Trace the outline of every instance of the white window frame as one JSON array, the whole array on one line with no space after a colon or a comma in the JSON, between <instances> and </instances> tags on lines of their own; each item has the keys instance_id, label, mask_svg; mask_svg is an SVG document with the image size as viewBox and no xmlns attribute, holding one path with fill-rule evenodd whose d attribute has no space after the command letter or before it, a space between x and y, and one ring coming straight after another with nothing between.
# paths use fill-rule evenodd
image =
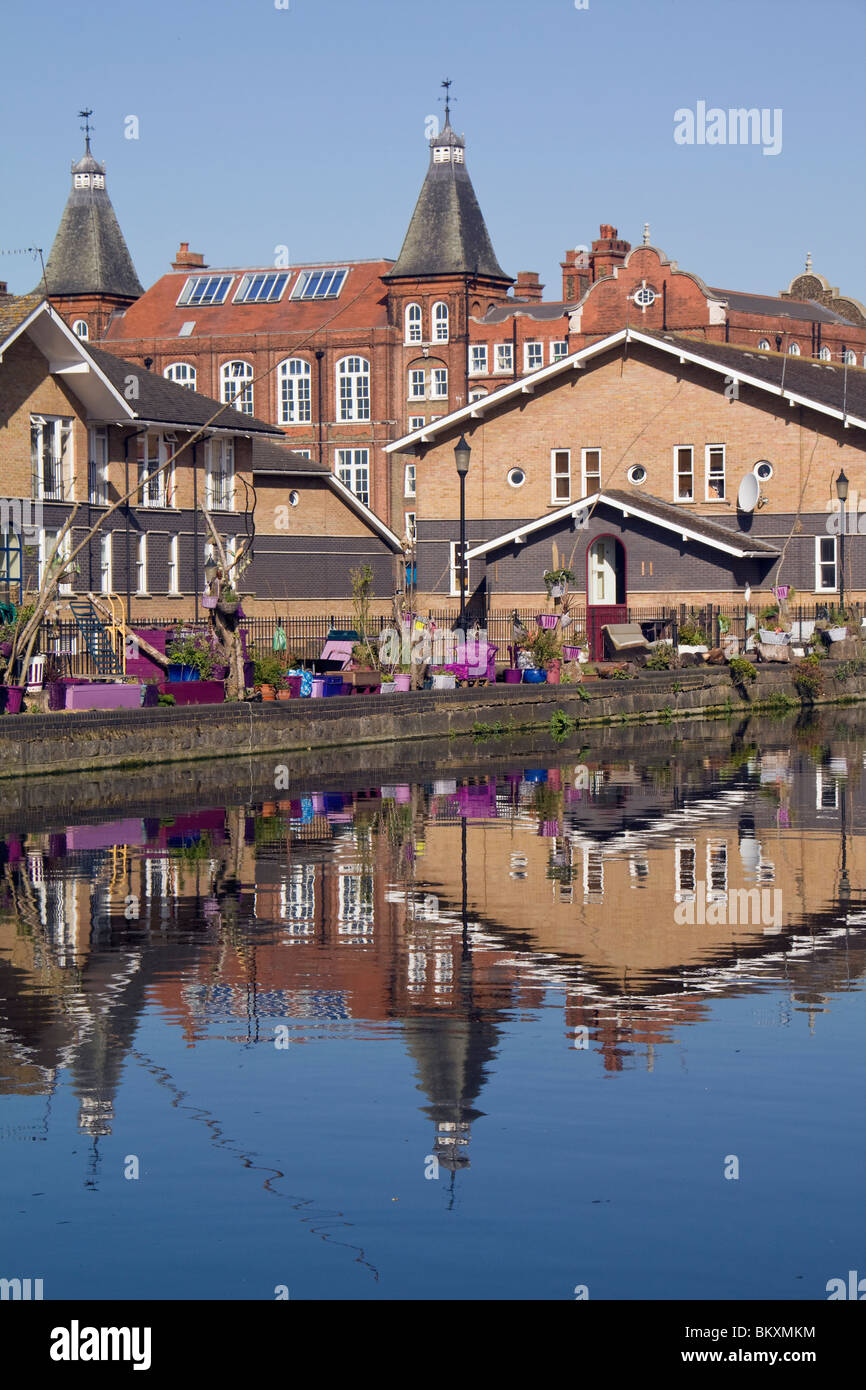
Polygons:
<instances>
[{"instance_id":1,"label":"white window frame","mask_svg":"<svg viewBox=\"0 0 866 1390\"><path fill-rule=\"evenodd\" d=\"M826 362L832 360L832 354L831 349L825 345L820 350L819 359Z\"/></svg>"},{"instance_id":2,"label":"white window frame","mask_svg":"<svg viewBox=\"0 0 866 1390\"><path fill-rule=\"evenodd\" d=\"M194 365L186 362L179 361L169 364L163 372L163 377L186 389L196 391L197 371Z\"/></svg>"},{"instance_id":3,"label":"white window frame","mask_svg":"<svg viewBox=\"0 0 866 1390\"><path fill-rule=\"evenodd\" d=\"M726 444L706 444L705 449L705 498L706 502L724 501L726 497ZM721 471L717 469L715 473L711 473L711 456L721 452ZM721 493L717 496L711 492L711 484L714 479L721 484Z\"/></svg>"},{"instance_id":4,"label":"white window frame","mask_svg":"<svg viewBox=\"0 0 866 1390\"><path fill-rule=\"evenodd\" d=\"M571 463L571 449L550 449L551 504L561 505L570 501L572 496ZM567 491L561 491L557 486L557 482L564 479L567 484ZM568 462L565 472L560 465L563 458Z\"/></svg>"},{"instance_id":5,"label":"white window frame","mask_svg":"<svg viewBox=\"0 0 866 1390\"><path fill-rule=\"evenodd\" d=\"M460 598L460 589L458 572L457 555L460 545L459 540L449 542L449 588L450 596ZM471 590L471 562L467 562L465 566L465 597L469 597ZM467 539L465 550L469 550L469 543Z\"/></svg>"},{"instance_id":6,"label":"white window frame","mask_svg":"<svg viewBox=\"0 0 866 1390\"><path fill-rule=\"evenodd\" d=\"M410 543L414 544L416 540L416 511L404 513L404 533L406 538Z\"/></svg>"},{"instance_id":7,"label":"white window frame","mask_svg":"<svg viewBox=\"0 0 866 1390\"><path fill-rule=\"evenodd\" d=\"M335 474L364 505L370 507L370 451L366 448L343 448L335 450Z\"/></svg>"},{"instance_id":8,"label":"white window frame","mask_svg":"<svg viewBox=\"0 0 866 1390\"><path fill-rule=\"evenodd\" d=\"M544 344L538 340L524 343L524 370L527 372L538 370L544 365ZM534 362L530 361L531 354L537 359Z\"/></svg>"},{"instance_id":9,"label":"white window frame","mask_svg":"<svg viewBox=\"0 0 866 1390\"><path fill-rule=\"evenodd\" d=\"M413 302L406 305L404 317L404 344L414 344L423 342L423 316L420 304Z\"/></svg>"},{"instance_id":10,"label":"white window frame","mask_svg":"<svg viewBox=\"0 0 866 1390\"><path fill-rule=\"evenodd\" d=\"M681 840L677 839L674 846L675 858L675 903L696 901L698 878L697 845L695 840ZM690 856L690 869L688 865L685 856Z\"/></svg>"},{"instance_id":11,"label":"white window frame","mask_svg":"<svg viewBox=\"0 0 866 1390\"><path fill-rule=\"evenodd\" d=\"M411 432L424 427L426 416L409 416L409 432Z\"/></svg>"},{"instance_id":12,"label":"white window frame","mask_svg":"<svg viewBox=\"0 0 866 1390\"><path fill-rule=\"evenodd\" d=\"M340 359L336 365L336 375L338 410L338 420L343 421L365 421L370 419L370 364L367 359L357 354L350 354Z\"/></svg>"},{"instance_id":13,"label":"white window frame","mask_svg":"<svg viewBox=\"0 0 866 1390\"><path fill-rule=\"evenodd\" d=\"M494 374L513 374L514 370L513 342L509 341L504 343L496 343L494 349Z\"/></svg>"},{"instance_id":14,"label":"white window frame","mask_svg":"<svg viewBox=\"0 0 866 1390\"><path fill-rule=\"evenodd\" d=\"M174 464L167 468L162 468L177 446L169 444L161 431L149 431L137 437L138 499L135 506L147 509L165 509L173 506L174 486ZM164 470L154 477L158 469ZM151 447L155 447L155 452L151 453Z\"/></svg>"},{"instance_id":15,"label":"white window frame","mask_svg":"<svg viewBox=\"0 0 866 1390\"><path fill-rule=\"evenodd\" d=\"M404 497L416 497L417 473L417 467L415 463L407 463L404 468Z\"/></svg>"},{"instance_id":16,"label":"white window frame","mask_svg":"<svg viewBox=\"0 0 866 1390\"><path fill-rule=\"evenodd\" d=\"M582 495L587 496L601 488L602 451L600 447L590 446L581 449L581 479ZM598 468L589 473L587 466L587 459L589 455L598 455Z\"/></svg>"},{"instance_id":17,"label":"white window frame","mask_svg":"<svg viewBox=\"0 0 866 1390\"><path fill-rule=\"evenodd\" d=\"M238 536L235 534L228 534L222 536L223 547L225 552L227 564L227 582L232 586L235 581L235 577L233 573L237 560L238 548Z\"/></svg>"},{"instance_id":18,"label":"white window frame","mask_svg":"<svg viewBox=\"0 0 866 1390\"><path fill-rule=\"evenodd\" d=\"M100 538L99 557L100 574L99 572L100 592L104 594L109 594L113 592L113 547L112 540L113 532L109 530L103 533Z\"/></svg>"},{"instance_id":19,"label":"white window frame","mask_svg":"<svg viewBox=\"0 0 866 1390\"><path fill-rule=\"evenodd\" d=\"M235 460L234 439L230 437L212 437L206 440L205 455L205 499L208 510L226 512L233 512L235 508L236 489L235 482Z\"/></svg>"},{"instance_id":20,"label":"white window frame","mask_svg":"<svg viewBox=\"0 0 866 1390\"><path fill-rule=\"evenodd\" d=\"M74 467L73 462L74 440L73 418L35 414L30 415L31 443L31 470L34 476L36 500L69 501L74 499ZM50 456L55 486L45 487L45 466L46 442ZM34 462L33 456L34 446L39 458Z\"/></svg>"},{"instance_id":21,"label":"white window frame","mask_svg":"<svg viewBox=\"0 0 866 1390\"><path fill-rule=\"evenodd\" d=\"M706 868L705 891L707 901L722 902L727 901L728 879L728 845L725 839L708 839L706 845Z\"/></svg>"},{"instance_id":22,"label":"white window frame","mask_svg":"<svg viewBox=\"0 0 866 1390\"><path fill-rule=\"evenodd\" d=\"M568 344L567 340L553 340L550 345L550 363L560 360L568 355Z\"/></svg>"},{"instance_id":23,"label":"white window frame","mask_svg":"<svg viewBox=\"0 0 866 1390\"><path fill-rule=\"evenodd\" d=\"M768 339L763 338L757 343L758 350L767 351L771 350L771 345Z\"/></svg>"},{"instance_id":24,"label":"white window frame","mask_svg":"<svg viewBox=\"0 0 866 1390\"><path fill-rule=\"evenodd\" d=\"M194 307L224 304L235 278L233 274L210 274L204 273L188 277L176 302L177 306L190 304ZM201 285L201 293L197 292Z\"/></svg>"},{"instance_id":25,"label":"white window frame","mask_svg":"<svg viewBox=\"0 0 866 1390\"><path fill-rule=\"evenodd\" d=\"M88 497L91 505L108 505L109 467L108 444L108 430L104 427L91 427L89 431Z\"/></svg>"},{"instance_id":26,"label":"white window frame","mask_svg":"<svg viewBox=\"0 0 866 1390\"><path fill-rule=\"evenodd\" d=\"M169 544L167 568L168 572L168 587L167 592L171 595L180 595L180 537L177 533L169 537Z\"/></svg>"},{"instance_id":27,"label":"white window frame","mask_svg":"<svg viewBox=\"0 0 866 1390\"><path fill-rule=\"evenodd\" d=\"M487 375L489 370L488 363L488 344L484 343L479 344L470 344L469 355L470 355L469 366L469 375Z\"/></svg>"},{"instance_id":28,"label":"white window frame","mask_svg":"<svg viewBox=\"0 0 866 1390\"><path fill-rule=\"evenodd\" d=\"M311 365L305 358L291 357L280 362L278 369L278 424L285 425L309 423L312 417L311 404Z\"/></svg>"},{"instance_id":29,"label":"white window frame","mask_svg":"<svg viewBox=\"0 0 866 1390\"><path fill-rule=\"evenodd\" d=\"M797 357L801 356L801 350L798 342L794 341L789 345L788 352L789 355Z\"/></svg>"},{"instance_id":30,"label":"white window frame","mask_svg":"<svg viewBox=\"0 0 866 1390\"><path fill-rule=\"evenodd\" d=\"M489 394L486 389L476 389L469 392L469 403L480 400L485 399Z\"/></svg>"},{"instance_id":31,"label":"white window frame","mask_svg":"<svg viewBox=\"0 0 866 1390\"><path fill-rule=\"evenodd\" d=\"M41 528L39 532L38 561L38 583L41 588L44 577L47 560L59 534L61 526L50 528ZM62 544L57 553L58 557L68 559L71 554L72 544L72 534L71 530L66 533ZM67 580L59 583L57 591L60 596L71 596L74 592L74 586L72 582Z\"/></svg>"},{"instance_id":32,"label":"white window frame","mask_svg":"<svg viewBox=\"0 0 866 1390\"><path fill-rule=\"evenodd\" d=\"M426 399L426 371L422 368L410 368L408 378L408 398L411 400Z\"/></svg>"},{"instance_id":33,"label":"white window frame","mask_svg":"<svg viewBox=\"0 0 866 1390\"><path fill-rule=\"evenodd\" d=\"M815 535L815 557L814 590L816 594L835 593L838 588L838 565L839 555L838 538L834 535L820 535ZM822 570L828 566L832 565L833 584L829 585L821 585ZM832 548L832 560L822 559L822 548L828 546Z\"/></svg>"},{"instance_id":34,"label":"white window frame","mask_svg":"<svg viewBox=\"0 0 866 1390\"><path fill-rule=\"evenodd\" d=\"M230 405L241 414L253 415L253 386L254 370L252 364L242 359L231 359L220 366L221 403Z\"/></svg>"},{"instance_id":35,"label":"white window frame","mask_svg":"<svg viewBox=\"0 0 866 1390\"><path fill-rule=\"evenodd\" d=\"M843 358L843 364L857 366L857 358L856 353L852 350L848 349Z\"/></svg>"},{"instance_id":36,"label":"white window frame","mask_svg":"<svg viewBox=\"0 0 866 1390\"><path fill-rule=\"evenodd\" d=\"M674 446L673 453L673 490L675 502L695 502L695 491L694 446ZM691 461L691 487L689 496L680 496L680 487L679 456L681 452L689 454Z\"/></svg>"},{"instance_id":37,"label":"white window frame","mask_svg":"<svg viewBox=\"0 0 866 1390\"><path fill-rule=\"evenodd\" d=\"M141 532L138 537L135 560L136 566L136 595L148 595L148 537L146 532Z\"/></svg>"},{"instance_id":38,"label":"white window frame","mask_svg":"<svg viewBox=\"0 0 866 1390\"><path fill-rule=\"evenodd\" d=\"M89 327L85 319L76 319L72 325L72 329L75 334L81 341L89 341Z\"/></svg>"},{"instance_id":39,"label":"white window frame","mask_svg":"<svg viewBox=\"0 0 866 1390\"><path fill-rule=\"evenodd\" d=\"M448 398L448 370L447 366L431 367L430 390L430 399L434 399L439 400Z\"/></svg>"},{"instance_id":40,"label":"white window frame","mask_svg":"<svg viewBox=\"0 0 866 1390\"><path fill-rule=\"evenodd\" d=\"M431 311L431 333L432 341L436 343L445 343L449 342L450 314L448 304L442 301L438 301L433 304Z\"/></svg>"}]
</instances>

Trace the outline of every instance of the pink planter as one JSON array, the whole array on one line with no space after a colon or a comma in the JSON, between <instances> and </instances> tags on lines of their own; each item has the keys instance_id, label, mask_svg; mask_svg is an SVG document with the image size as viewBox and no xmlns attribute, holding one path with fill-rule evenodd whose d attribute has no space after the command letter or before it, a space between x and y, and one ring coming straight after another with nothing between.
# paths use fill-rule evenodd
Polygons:
<instances>
[{"instance_id":1,"label":"pink planter","mask_svg":"<svg viewBox=\"0 0 866 1390\"><path fill-rule=\"evenodd\" d=\"M559 614L540 614L536 616L536 621L539 626L544 629L553 629L557 626Z\"/></svg>"},{"instance_id":2,"label":"pink planter","mask_svg":"<svg viewBox=\"0 0 866 1390\"><path fill-rule=\"evenodd\" d=\"M141 684L117 685L101 683L73 685L67 687L66 710L91 710L136 709L141 707Z\"/></svg>"},{"instance_id":3,"label":"pink planter","mask_svg":"<svg viewBox=\"0 0 866 1390\"><path fill-rule=\"evenodd\" d=\"M520 683L522 678L522 671L517 668L507 668L504 673L504 677L505 683L513 684L516 683Z\"/></svg>"},{"instance_id":4,"label":"pink planter","mask_svg":"<svg viewBox=\"0 0 866 1390\"><path fill-rule=\"evenodd\" d=\"M160 693L171 693L174 697L176 706L223 703L225 699L225 688L222 681L191 681L187 682L160 682Z\"/></svg>"},{"instance_id":5,"label":"pink planter","mask_svg":"<svg viewBox=\"0 0 866 1390\"><path fill-rule=\"evenodd\" d=\"M9 714L15 714L20 713L22 706L24 694L24 687L10 686L5 688L5 712Z\"/></svg>"},{"instance_id":6,"label":"pink planter","mask_svg":"<svg viewBox=\"0 0 866 1390\"><path fill-rule=\"evenodd\" d=\"M571 645L563 645L563 658L567 661L579 661L581 649L579 647Z\"/></svg>"},{"instance_id":7,"label":"pink planter","mask_svg":"<svg viewBox=\"0 0 866 1390\"><path fill-rule=\"evenodd\" d=\"M408 692L411 688L411 673L396 673L393 678L394 683L398 692Z\"/></svg>"}]
</instances>

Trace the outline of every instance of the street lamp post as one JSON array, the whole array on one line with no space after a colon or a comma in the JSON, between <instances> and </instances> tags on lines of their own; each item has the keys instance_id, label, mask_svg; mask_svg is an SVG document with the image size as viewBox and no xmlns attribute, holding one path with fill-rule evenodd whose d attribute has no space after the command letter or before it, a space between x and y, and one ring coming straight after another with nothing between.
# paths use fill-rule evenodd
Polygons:
<instances>
[{"instance_id":1,"label":"street lamp post","mask_svg":"<svg viewBox=\"0 0 866 1390\"><path fill-rule=\"evenodd\" d=\"M844 613L844 566L845 544L845 504L848 498L849 480L841 469L835 484L837 497L840 502L840 573L839 578L840 610Z\"/></svg>"},{"instance_id":2,"label":"street lamp post","mask_svg":"<svg viewBox=\"0 0 866 1390\"><path fill-rule=\"evenodd\" d=\"M466 566L465 553L466 549L465 526L465 484L470 462L471 448L462 434L454 450L455 460L460 482L460 551L459 592L460 602L458 624L460 630L465 632L466 625L465 608L466 584Z\"/></svg>"}]
</instances>

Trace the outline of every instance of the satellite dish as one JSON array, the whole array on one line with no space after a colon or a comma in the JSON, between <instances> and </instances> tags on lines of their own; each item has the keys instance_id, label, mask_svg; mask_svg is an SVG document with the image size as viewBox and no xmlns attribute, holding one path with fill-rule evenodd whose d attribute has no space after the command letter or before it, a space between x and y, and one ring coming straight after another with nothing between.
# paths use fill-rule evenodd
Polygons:
<instances>
[{"instance_id":1,"label":"satellite dish","mask_svg":"<svg viewBox=\"0 0 866 1390\"><path fill-rule=\"evenodd\" d=\"M750 513L754 510L760 499L760 484L754 473L750 472L743 476L738 492L737 501L738 510Z\"/></svg>"}]
</instances>

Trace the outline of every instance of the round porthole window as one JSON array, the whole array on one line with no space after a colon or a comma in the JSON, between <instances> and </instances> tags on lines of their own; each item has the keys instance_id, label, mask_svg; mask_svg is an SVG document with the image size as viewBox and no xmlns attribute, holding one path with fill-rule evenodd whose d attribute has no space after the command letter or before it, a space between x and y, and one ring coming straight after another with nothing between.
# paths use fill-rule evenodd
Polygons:
<instances>
[{"instance_id":1,"label":"round porthole window","mask_svg":"<svg viewBox=\"0 0 866 1390\"><path fill-rule=\"evenodd\" d=\"M772 464L768 461L764 460L758 462L754 467L753 471L756 477L761 481L767 481L772 478L774 470Z\"/></svg>"},{"instance_id":2,"label":"round porthole window","mask_svg":"<svg viewBox=\"0 0 866 1390\"><path fill-rule=\"evenodd\" d=\"M525 472L519 468L512 468L507 475L507 480L511 487L518 488L523 485L526 479Z\"/></svg>"},{"instance_id":3,"label":"round porthole window","mask_svg":"<svg viewBox=\"0 0 866 1390\"><path fill-rule=\"evenodd\" d=\"M628 480L635 486L640 486L646 481L647 473L644 466L637 464L630 467L627 473Z\"/></svg>"},{"instance_id":4,"label":"round porthole window","mask_svg":"<svg viewBox=\"0 0 866 1390\"><path fill-rule=\"evenodd\" d=\"M657 295L654 289L644 284L635 291L634 296L634 302L640 307L644 309L651 306L655 302Z\"/></svg>"},{"instance_id":5,"label":"round porthole window","mask_svg":"<svg viewBox=\"0 0 866 1390\"><path fill-rule=\"evenodd\" d=\"M300 499L300 494L296 489L289 492L289 503L292 507L296 507L299 503Z\"/></svg>"}]
</instances>

